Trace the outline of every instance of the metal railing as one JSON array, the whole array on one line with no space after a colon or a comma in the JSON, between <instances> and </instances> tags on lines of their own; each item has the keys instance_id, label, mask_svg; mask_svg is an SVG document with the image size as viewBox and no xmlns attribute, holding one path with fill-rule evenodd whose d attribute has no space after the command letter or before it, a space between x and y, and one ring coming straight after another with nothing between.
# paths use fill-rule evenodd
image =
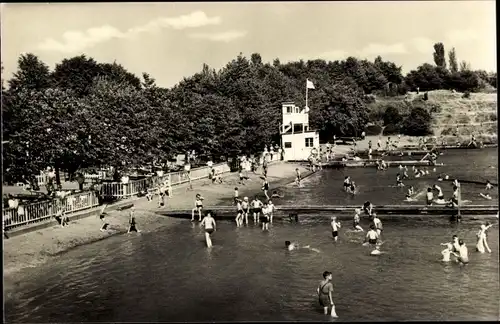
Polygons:
<instances>
[{"instance_id":1,"label":"metal railing","mask_svg":"<svg viewBox=\"0 0 500 324\"><path fill-rule=\"evenodd\" d=\"M87 191L60 198L56 198L52 200L28 204L22 204L15 208L9 208L3 209L3 216L4 228L8 229L20 226L38 222L49 219L62 209L68 214L95 207L99 205L97 197L93 191Z\"/></svg>"}]
</instances>

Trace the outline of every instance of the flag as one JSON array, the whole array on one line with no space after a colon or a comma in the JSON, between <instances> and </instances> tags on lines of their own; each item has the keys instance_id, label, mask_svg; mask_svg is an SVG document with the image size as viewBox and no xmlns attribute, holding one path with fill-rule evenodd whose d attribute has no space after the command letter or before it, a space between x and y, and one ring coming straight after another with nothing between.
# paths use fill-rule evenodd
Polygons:
<instances>
[{"instance_id":1,"label":"flag","mask_svg":"<svg viewBox=\"0 0 500 324\"><path fill-rule=\"evenodd\" d=\"M306 82L306 88L309 89L315 89L314 84L310 81L307 79Z\"/></svg>"}]
</instances>

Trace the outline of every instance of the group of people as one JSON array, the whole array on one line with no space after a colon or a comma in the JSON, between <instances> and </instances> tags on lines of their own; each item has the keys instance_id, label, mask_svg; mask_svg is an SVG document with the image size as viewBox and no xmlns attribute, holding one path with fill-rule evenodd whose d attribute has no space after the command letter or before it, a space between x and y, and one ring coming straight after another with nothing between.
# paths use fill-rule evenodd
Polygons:
<instances>
[{"instance_id":1,"label":"group of people","mask_svg":"<svg viewBox=\"0 0 500 324\"><path fill-rule=\"evenodd\" d=\"M459 263L464 265L469 263L468 249L466 245L462 239L459 239L457 235L452 235L452 242L442 243L440 244L446 247L441 253L443 257L442 260L444 262L451 262L451 256L455 256L455 261ZM476 235L477 240L476 247L476 251L480 253L484 253L486 252L490 253L492 252L488 244L487 239L487 230L493 226L493 224L488 223L482 224Z\"/></svg>"}]
</instances>

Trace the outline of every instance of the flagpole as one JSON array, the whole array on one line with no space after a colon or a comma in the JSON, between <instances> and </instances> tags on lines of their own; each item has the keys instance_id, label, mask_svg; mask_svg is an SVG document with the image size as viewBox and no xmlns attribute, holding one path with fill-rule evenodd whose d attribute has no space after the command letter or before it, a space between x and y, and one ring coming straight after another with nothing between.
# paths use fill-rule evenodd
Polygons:
<instances>
[{"instance_id":1,"label":"flagpole","mask_svg":"<svg viewBox=\"0 0 500 324\"><path fill-rule=\"evenodd\" d=\"M305 105L307 109L308 105L308 86L307 81L308 81L306 78L306 105Z\"/></svg>"}]
</instances>

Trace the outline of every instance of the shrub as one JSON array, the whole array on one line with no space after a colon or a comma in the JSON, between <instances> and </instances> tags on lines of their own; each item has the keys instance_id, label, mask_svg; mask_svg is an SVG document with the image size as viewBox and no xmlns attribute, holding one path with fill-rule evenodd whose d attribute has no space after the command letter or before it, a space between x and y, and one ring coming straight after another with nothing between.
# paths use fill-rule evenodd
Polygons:
<instances>
[{"instance_id":1,"label":"shrub","mask_svg":"<svg viewBox=\"0 0 500 324\"><path fill-rule=\"evenodd\" d=\"M489 120L492 121L496 121L497 119L497 114L495 113L491 113L489 116Z\"/></svg>"},{"instance_id":2,"label":"shrub","mask_svg":"<svg viewBox=\"0 0 500 324\"><path fill-rule=\"evenodd\" d=\"M423 100L426 101L430 98L428 98L428 94L426 91L423 96Z\"/></svg>"},{"instance_id":3,"label":"shrub","mask_svg":"<svg viewBox=\"0 0 500 324\"><path fill-rule=\"evenodd\" d=\"M376 136L380 135L382 131L382 127L378 125L371 125L366 127L365 128L365 132L367 136Z\"/></svg>"},{"instance_id":4,"label":"shrub","mask_svg":"<svg viewBox=\"0 0 500 324\"><path fill-rule=\"evenodd\" d=\"M424 109L420 107L412 108L410 115L404 120L402 127L402 131L404 135L415 136L424 136L432 134L431 129L432 116Z\"/></svg>"},{"instance_id":5,"label":"shrub","mask_svg":"<svg viewBox=\"0 0 500 324\"><path fill-rule=\"evenodd\" d=\"M386 126L392 124L399 124L402 122L403 118L400 113L398 109L392 106L388 106L390 107L387 107L383 116L384 125Z\"/></svg>"},{"instance_id":6,"label":"shrub","mask_svg":"<svg viewBox=\"0 0 500 324\"><path fill-rule=\"evenodd\" d=\"M462 98L466 99L470 99L471 95L472 94L468 91L466 91L462 96Z\"/></svg>"},{"instance_id":7,"label":"shrub","mask_svg":"<svg viewBox=\"0 0 500 324\"><path fill-rule=\"evenodd\" d=\"M383 131L383 135L396 135L401 133L401 128L400 124L390 124L386 125Z\"/></svg>"}]
</instances>

